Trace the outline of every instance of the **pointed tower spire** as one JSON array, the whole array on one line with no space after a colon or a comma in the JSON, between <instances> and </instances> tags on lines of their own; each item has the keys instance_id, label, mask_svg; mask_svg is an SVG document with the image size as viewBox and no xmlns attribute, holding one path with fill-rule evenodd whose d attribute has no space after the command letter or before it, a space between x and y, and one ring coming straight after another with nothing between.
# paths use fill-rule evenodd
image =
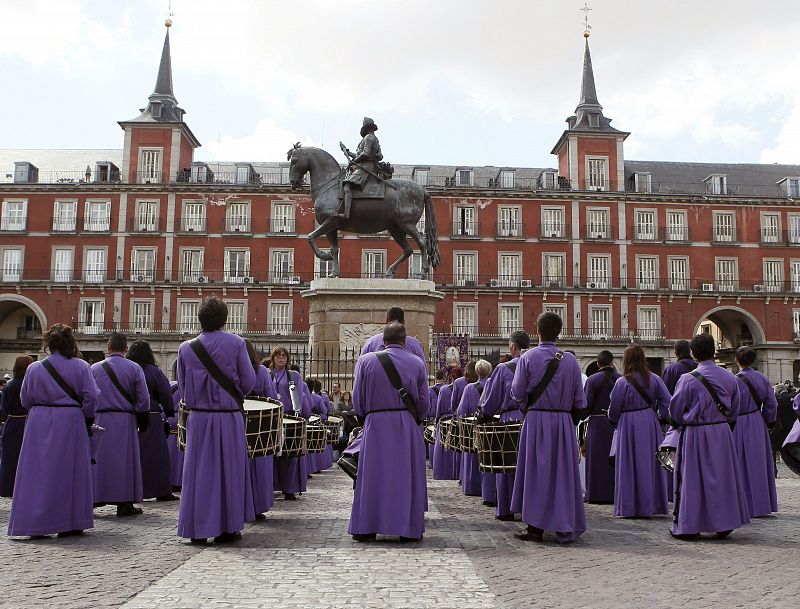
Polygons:
<instances>
[{"instance_id":1,"label":"pointed tower spire","mask_svg":"<svg viewBox=\"0 0 800 609\"><path fill-rule=\"evenodd\" d=\"M166 96L171 97L174 101L171 61L169 30L168 25L163 46L162 54L156 83L153 95Z\"/></svg>"},{"instance_id":2,"label":"pointed tower spire","mask_svg":"<svg viewBox=\"0 0 800 609\"><path fill-rule=\"evenodd\" d=\"M590 51L588 41L588 32L585 33L585 48L583 68L581 94L579 108L584 105L600 106L597 96Z\"/></svg>"}]
</instances>

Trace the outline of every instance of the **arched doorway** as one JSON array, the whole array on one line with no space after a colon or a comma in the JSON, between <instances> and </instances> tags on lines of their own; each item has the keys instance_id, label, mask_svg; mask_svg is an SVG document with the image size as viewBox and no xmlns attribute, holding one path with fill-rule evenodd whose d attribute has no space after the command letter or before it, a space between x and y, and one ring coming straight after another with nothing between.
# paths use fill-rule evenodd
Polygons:
<instances>
[{"instance_id":1,"label":"arched doorway","mask_svg":"<svg viewBox=\"0 0 800 609\"><path fill-rule=\"evenodd\" d=\"M705 313L696 324L694 334L707 333L714 337L717 348L717 361L733 369L734 363L734 350L740 346L745 345L759 346L765 342L765 334L761 325L755 317L745 310L738 307L728 306L714 308Z\"/></svg>"},{"instance_id":2,"label":"arched doorway","mask_svg":"<svg viewBox=\"0 0 800 609\"><path fill-rule=\"evenodd\" d=\"M47 327L47 319L42 309L33 301L23 296L15 294L0 294L0 371L10 371L17 356L28 354L35 356L41 351L43 329Z\"/></svg>"}]
</instances>

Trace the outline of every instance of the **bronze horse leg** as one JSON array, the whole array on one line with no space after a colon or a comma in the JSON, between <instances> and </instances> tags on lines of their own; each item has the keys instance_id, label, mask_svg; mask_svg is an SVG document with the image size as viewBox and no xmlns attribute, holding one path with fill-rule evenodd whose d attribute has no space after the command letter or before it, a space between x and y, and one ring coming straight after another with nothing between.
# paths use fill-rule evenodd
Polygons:
<instances>
[{"instance_id":1,"label":"bronze horse leg","mask_svg":"<svg viewBox=\"0 0 800 609\"><path fill-rule=\"evenodd\" d=\"M412 256L413 251L407 239L405 230L397 225L392 225L388 230L395 241L403 250L403 255L389 267L387 269L385 275L389 278L393 277L396 270L403 262Z\"/></svg>"},{"instance_id":2,"label":"bronze horse leg","mask_svg":"<svg viewBox=\"0 0 800 609\"><path fill-rule=\"evenodd\" d=\"M421 265L421 279L427 279L429 274L429 261L427 253L427 244L425 238L421 235L417 229L416 224L410 224L404 227L405 233L412 237L417 244L420 251L422 264Z\"/></svg>"},{"instance_id":3,"label":"bronze horse leg","mask_svg":"<svg viewBox=\"0 0 800 609\"><path fill-rule=\"evenodd\" d=\"M317 229L308 234L307 238L314 252L315 256L321 260L330 261L334 260L332 252L323 252L318 246L316 242L317 238L324 234L328 235L329 233L338 231L338 220L335 216L331 216L324 221Z\"/></svg>"}]
</instances>

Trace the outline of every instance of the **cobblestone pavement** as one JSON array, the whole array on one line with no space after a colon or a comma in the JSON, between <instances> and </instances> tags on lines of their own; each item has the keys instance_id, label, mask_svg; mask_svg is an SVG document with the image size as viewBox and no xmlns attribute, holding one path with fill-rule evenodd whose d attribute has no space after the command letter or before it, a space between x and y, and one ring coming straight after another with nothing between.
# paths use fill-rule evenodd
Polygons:
<instances>
[{"instance_id":1,"label":"cobblestone pavement","mask_svg":"<svg viewBox=\"0 0 800 609\"><path fill-rule=\"evenodd\" d=\"M224 608L276 607L293 608L361 607L463 609L510 609L534 607L688 607L796 607L797 589L791 566L800 543L800 480L783 471L778 483L781 514L755 521L726 539L688 543L672 540L668 534L669 519L622 520L611 517L611 506L587 506L588 531L577 543L562 547L552 541L540 544L516 541L511 534L523 525L496 521L478 498L462 496L455 481L429 481L430 505L424 542L413 545L383 540L373 544L356 544L345 534L352 492L346 476L332 469L310 480L309 491L297 502L278 501L266 520L247 526L242 542L234 546L197 548L174 537L178 505L145 502L145 516L118 520L111 507L96 510L96 529L83 537L29 541L0 540L0 607L22 607ZM0 498L0 526L6 527L10 501Z\"/></svg>"}]
</instances>

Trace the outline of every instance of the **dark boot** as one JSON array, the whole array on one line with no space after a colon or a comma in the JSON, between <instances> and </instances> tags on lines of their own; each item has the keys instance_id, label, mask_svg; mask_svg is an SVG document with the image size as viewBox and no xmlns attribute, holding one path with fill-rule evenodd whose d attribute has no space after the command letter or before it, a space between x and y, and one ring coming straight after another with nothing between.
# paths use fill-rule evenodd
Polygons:
<instances>
[{"instance_id":1,"label":"dark boot","mask_svg":"<svg viewBox=\"0 0 800 609\"><path fill-rule=\"evenodd\" d=\"M240 532L230 533L226 532L221 535L214 538L214 543L229 543L238 541L242 539L242 536Z\"/></svg>"},{"instance_id":2,"label":"dark boot","mask_svg":"<svg viewBox=\"0 0 800 609\"><path fill-rule=\"evenodd\" d=\"M118 504L117 509L117 517L123 517L139 515L143 513L143 510L134 506L132 502Z\"/></svg>"},{"instance_id":3,"label":"dark boot","mask_svg":"<svg viewBox=\"0 0 800 609\"><path fill-rule=\"evenodd\" d=\"M343 212L339 215L343 219L349 219L350 211L352 203L352 192L350 186L344 186L344 195Z\"/></svg>"},{"instance_id":4,"label":"dark boot","mask_svg":"<svg viewBox=\"0 0 800 609\"><path fill-rule=\"evenodd\" d=\"M541 542L543 539L543 530L539 528L528 525L526 530L521 532L515 533L514 536L516 538L524 541L528 541Z\"/></svg>"}]
</instances>

